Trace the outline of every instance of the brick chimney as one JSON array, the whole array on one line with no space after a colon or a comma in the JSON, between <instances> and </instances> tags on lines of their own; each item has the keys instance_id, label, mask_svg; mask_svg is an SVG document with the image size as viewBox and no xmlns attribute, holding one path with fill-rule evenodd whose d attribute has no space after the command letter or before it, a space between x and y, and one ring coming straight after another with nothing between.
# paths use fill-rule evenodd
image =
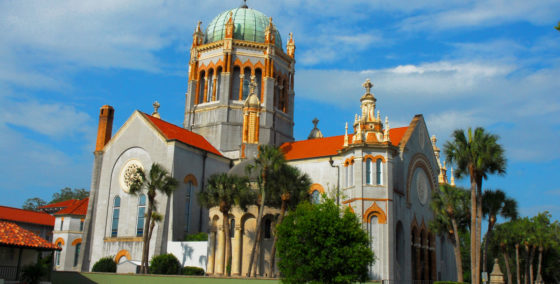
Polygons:
<instances>
[{"instance_id":1,"label":"brick chimney","mask_svg":"<svg viewBox=\"0 0 560 284\"><path fill-rule=\"evenodd\" d=\"M104 147L110 139L112 134L112 129L114 114L114 108L108 105L103 105L100 110L98 130L96 146L95 152L102 151Z\"/></svg>"}]
</instances>

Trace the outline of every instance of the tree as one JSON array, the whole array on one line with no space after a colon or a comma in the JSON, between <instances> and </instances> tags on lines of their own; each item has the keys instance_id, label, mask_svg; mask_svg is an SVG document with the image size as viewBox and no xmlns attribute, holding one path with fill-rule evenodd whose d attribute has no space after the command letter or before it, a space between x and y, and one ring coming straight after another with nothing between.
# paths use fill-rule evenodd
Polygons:
<instances>
[{"instance_id":1,"label":"tree","mask_svg":"<svg viewBox=\"0 0 560 284\"><path fill-rule=\"evenodd\" d=\"M34 198L28 198L24 203L21 209L34 211L39 211L39 207L46 205L46 203L43 199L36 197Z\"/></svg>"},{"instance_id":2,"label":"tree","mask_svg":"<svg viewBox=\"0 0 560 284\"><path fill-rule=\"evenodd\" d=\"M436 191L433 196L430 205L434 212L435 217L433 221L430 222L430 228L437 233L447 235L453 244L456 262L456 267L458 278L457 282L463 282L463 274L462 265L460 231L465 231L467 226L469 214L468 193L466 190L445 184L445 185L440 186L440 192Z\"/></svg>"},{"instance_id":3,"label":"tree","mask_svg":"<svg viewBox=\"0 0 560 284\"><path fill-rule=\"evenodd\" d=\"M503 147L497 143L498 136L486 132L484 128L478 127L473 132L471 128L468 129L467 134L461 129L455 130L452 135L452 141L447 141L444 146L447 161L456 164L456 176L459 178L470 175L471 193L471 271L472 283L476 284L480 284L480 243L482 211L482 183L483 179L487 179L488 174L505 174L506 163Z\"/></svg>"},{"instance_id":4,"label":"tree","mask_svg":"<svg viewBox=\"0 0 560 284\"><path fill-rule=\"evenodd\" d=\"M296 206L303 201L309 201L309 189L311 185L311 181L307 174L300 172L298 168L285 164L280 170L278 174L272 177L273 179L272 183L277 189L272 192L277 194L271 197L277 200L275 201L280 203L280 214L277 221L277 224L282 224L286 211L295 209ZM271 250L271 256L270 267L271 277L275 277L275 264L276 246L278 239L278 234L275 233Z\"/></svg>"},{"instance_id":5,"label":"tree","mask_svg":"<svg viewBox=\"0 0 560 284\"><path fill-rule=\"evenodd\" d=\"M342 283L365 282L368 278L368 267L374 260L374 256L369 246L369 240L366 232L362 229L358 218L347 207L343 213L333 200L328 199L323 203L314 205L303 201L296 209L286 216L284 220L277 228L278 240L279 268L283 278L283 282L290 283L305 283L309 282L326 283Z\"/></svg>"},{"instance_id":6,"label":"tree","mask_svg":"<svg viewBox=\"0 0 560 284\"><path fill-rule=\"evenodd\" d=\"M284 154L277 148L271 145L261 145L259 148L259 153L253 164L248 166L248 172L258 170L259 174L257 178L257 183L259 190L259 201L257 205L259 207L257 220L256 239L253 245L249 261L248 276L256 276L256 269L252 266L255 266L257 255L257 248L260 248L262 237L262 222L265 204L267 206L267 193L271 191L274 187L269 185L268 179L276 175L285 163Z\"/></svg>"},{"instance_id":7,"label":"tree","mask_svg":"<svg viewBox=\"0 0 560 284\"><path fill-rule=\"evenodd\" d=\"M256 199L255 192L249 188L248 179L245 177L239 177L234 175L230 175L226 173L216 174L208 178L208 183L205 190L200 192L198 196L199 203L203 206L207 208L218 206L220 211L222 214L224 232L226 243L225 249L226 263L226 270L227 276L230 276L231 260L232 256L231 249L231 244L229 220L229 215L232 207L236 205L240 207L242 210L246 210L247 206L254 203Z\"/></svg>"},{"instance_id":8,"label":"tree","mask_svg":"<svg viewBox=\"0 0 560 284\"><path fill-rule=\"evenodd\" d=\"M52 200L48 203L51 204L68 200L75 199L80 200L89 197L89 191L88 191L84 189L72 189L68 187L66 187L57 192L52 195Z\"/></svg>"},{"instance_id":9,"label":"tree","mask_svg":"<svg viewBox=\"0 0 560 284\"><path fill-rule=\"evenodd\" d=\"M492 243L491 247L494 247L496 251L501 252L505 263L506 269L507 283L513 283L513 279L511 271L509 251L515 244L512 235L512 226L510 221L505 223L499 224L494 228L494 233L490 235L487 234L486 242Z\"/></svg>"},{"instance_id":10,"label":"tree","mask_svg":"<svg viewBox=\"0 0 560 284\"><path fill-rule=\"evenodd\" d=\"M148 198L148 209L146 214L146 218L144 226L143 249L140 273L147 273L148 264L149 244L151 237L149 224L150 225L152 213L156 208L155 198L158 191L168 196L174 191L178 184L178 181L171 176L166 169L157 163L153 163L147 176L142 168L139 168L136 175L132 179L129 192L131 194L139 194L145 190Z\"/></svg>"},{"instance_id":11,"label":"tree","mask_svg":"<svg viewBox=\"0 0 560 284\"><path fill-rule=\"evenodd\" d=\"M558 24L555 28L556 29L559 31L560 31L560 20Z\"/></svg>"},{"instance_id":12,"label":"tree","mask_svg":"<svg viewBox=\"0 0 560 284\"><path fill-rule=\"evenodd\" d=\"M488 227L484 244L482 263L484 272L487 272L487 261L488 241L491 237L494 226L497 221L497 216L500 216L506 219L516 219L518 216L516 200L507 197L505 193L501 189L495 190L486 190L482 197L482 205L483 217L488 217Z\"/></svg>"}]
</instances>

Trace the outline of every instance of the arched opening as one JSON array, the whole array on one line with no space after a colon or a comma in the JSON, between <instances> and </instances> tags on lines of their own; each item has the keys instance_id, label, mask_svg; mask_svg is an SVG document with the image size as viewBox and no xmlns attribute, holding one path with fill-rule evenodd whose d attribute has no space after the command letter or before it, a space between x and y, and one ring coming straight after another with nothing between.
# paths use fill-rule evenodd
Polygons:
<instances>
[{"instance_id":1,"label":"arched opening","mask_svg":"<svg viewBox=\"0 0 560 284\"><path fill-rule=\"evenodd\" d=\"M249 94L249 85L251 82L251 68L249 67L245 67L244 69L243 84L242 90L243 89L242 95L242 99L244 102L247 98Z\"/></svg>"},{"instance_id":2,"label":"arched opening","mask_svg":"<svg viewBox=\"0 0 560 284\"><path fill-rule=\"evenodd\" d=\"M136 235L139 236L143 236L145 219L146 201L146 195L142 194L139 197L138 204L137 225L137 231Z\"/></svg>"},{"instance_id":3,"label":"arched opening","mask_svg":"<svg viewBox=\"0 0 560 284\"><path fill-rule=\"evenodd\" d=\"M402 224L399 220L396 227L396 257L398 265L398 271L401 272L404 266L405 250L404 230ZM400 273L397 274L400 275Z\"/></svg>"},{"instance_id":4,"label":"arched opening","mask_svg":"<svg viewBox=\"0 0 560 284\"><path fill-rule=\"evenodd\" d=\"M259 98L262 103L264 101L264 97L262 87L263 89L262 75L262 71L260 68L256 68L258 69L255 69L255 80L257 84L256 90L256 94Z\"/></svg>"},{"instance_id":5,"label":"arched opening","mask_svg":"<svg viewBox=\"0 0 560 284\"><path fill-rule=\"evenodd\" d=\"M222 68L221 66L217 68L215 84L215 94L213 100L214 101L219 101L220 99L221 88L222 76Z\"/></svg>"},{"instance_id":6,"label":"arched opening","mask_svg":"<svg viewBox=\"0 0 560 284\"><path fill-rule=\"evenodd\" d=\"M383 176L383 166L382 159L377 159L376 162L376 183L377 185L381 185L384 183L382 182Z\"/></svg>"},{"instance_id":7,"label":"arched opening","mask_svg":"<svg viewBox=\"0 0 560 284\"><path fill-rule=\"evenodd\" d=\"M203 71L201 71L199 75L198 86L198 94L197 99L198 97L198 102L196 103L200 104L204 102L204 98L206 83L206 73L203 69Z\"/></svg>"},{"instance_id":8,"label":"arched opening","mask_svg":"<svg viewBox=\"0 0 560 284\"><path fill-rule=\"evenodd\" d=\"M111 233L111 237L117 237L118 233L118 229L120 210L120 198L121 197L117 196L114 198L113 207L112 226Z\"/></svg>"},{"instance_id":9,"label":"arched opening","mask_svg":"<svg viewBox=\"0 0 560 284\"><path fill-rule=\"evenodd\" d=\"M231 91L230 99L232 100L236 100L240 99L241 95L240 94L240 83L242 80L241 76L240 67L236 66L235 66L233 70L232 80Z\"/></svg>"},{"instance_id":10,"label":"arched opening","mask_svg":"<svg viewBox=\"0 0 560 284\"><path fill-rule=\"evenodd\" d=\"M212 69L211 68L208 72L207 82L208 86L206 93L205 102L211 102L212 100L213 93L214 89L214 70Z\"/></svg>"},{"instance_id":11,"label":"arched opening","mask_svg":"<svg viewBox=\"0 0 560 284\"><path fill-rule=\"evenodd\" d=\"M370 278L373 280L381 280L381 270L380 272L381 265L379 259L381 258L380 254L381 252L380 247L382 239L382 234L381 234L378 215L372 213L369 218L368 227L368 231L370 242L371 249L376 257L376 261L370 266Z\"/></svg>"}]
</instances>

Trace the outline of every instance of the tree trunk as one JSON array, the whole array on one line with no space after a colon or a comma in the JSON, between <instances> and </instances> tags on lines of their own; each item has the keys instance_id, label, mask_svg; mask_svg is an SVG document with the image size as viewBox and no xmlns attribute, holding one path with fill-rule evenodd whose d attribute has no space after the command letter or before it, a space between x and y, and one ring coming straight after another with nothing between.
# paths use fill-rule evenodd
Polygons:
<instances>
[{"instance_id":1,"label":"tree trunk","mask_svg":"<svg viewBox=\"0 0 560 284\"><path fill-rule=\"evenodd\" d=\"M149 244L150 239L149 234L149 227L152 215L153 209L153 205L155 197L154 196L150 196L149 192L148 195L148 209L145 217L145 221L143 235L143 248L141 265L140 272L142 274L144 274L148 273L148 264Z\"/></svg>"},{"instance_id":2,"label":"tree trunk","mask_svg":"<svg viewBox=\"0 0 560 284\"><path fill-rule=\"evenodd\" d=\"M477 221L476 223L477 209L477 205L476 192L477 186L475 181L474 172L471 165L469 168L471 180L471 211L470 244L470 256L471 284L478 284L475 267L476 265L476 229Z\"/></svg>"},{"instance_id":3,"label":"tree trunk","mask_svg":"<svg viewBox=\"0 0 560 284\"><path fill-rule=\"evenodd\" d=\"M275 262L276 254L275 256L276 250L276 246L278 238L278 234L276 233L275 232L271 251L271 255L270 270L269 268L270 273L270 277L274 278L275 276L276 278L275 271ZM287 205L287 201L282 200L281 208L281 212L279 217L278 219L277 226L282 223L285 213Z\"/></svg>"},{"instance_id":4,"label":"tree trunk","mask_svg":"<svg viewBox=\"0 0 560 284\"><path fill-rule=\"evenodd\" d=\"M463 282L462 258L460 248L460 239L457 222L453 217L452 220L451 218L454 234L453 232L454 240L454 250L456 261L456 266L458 282Z\"/></svg>"},{"instance_id":5,"label":"tree trunk","mask_svg":"<svg viewBox=\"0 0 560 284\"><path fill-rule=\"evenodd\" d=\"M530 251L529 262L529 275L530 283L532 284L534 283L533 266L534 258L536 247L537 246L532 246Z\"/></svg>"},{"instance_id":6,"label":"tree trunk","mask_svg":"<svg viewBox=\"0 0 560 284\"><path fill-rule=\"evenodd\" d=\"M506 267L507 281L508 284L514 283L512 281L512 276L509 261L509 256L507 252L507 248L504 246L502 246L502 250L505 263Z\"/></svg>"},{"instance_id":7,"label":"tree trunk","mask_svg":"<svg viewBox=\"0 0 560 284\"><path fill-rule=\"evenodd\" d=\"M516 272L517 284L521 284L520 270L519 255L519 244L515 244L516 260Z\"/></svg>"},{"instance_id":8,"label":"tree trunk","mask_svg":"<svg viewBox=\"0 0 560 284\"><path fill-rule=\"evenodd\" d=\"M525 284L529 284L529 272L530 248L528 244L525 244L526 258L525 269L525 273L524 282Z\"/></svg>"},{"instance_id":9,"label":"tree trunk","mask_svg":"<svg viewBox=\"0 0 560 284\"><path fill-rule=\"evenodd\" d=\"M482 209L482 179L480 176L477 183L477 213L476 220L477 224L476 229L476 262L475 266L476 276L476 283L480 283L481 269L481 231Z\"/></svg>"},{"instance_id":10,"label":"tree trunk","mask_svg":"<svg viewBox=\"0 0 560 284\"><path fill-rule=\"evenodd\" d=\"M482 260L482 264L483 272L487 272L487 259L488 243L492 235L492 232L495 220L495 216L489 216L488 228L485 239L484 244L483 256Z\"/></svg>"},{"instance_id":11,"label":"tree trunk","mask_svg":"<svg viewBox=\"0 0 560 284\"><path fill-rule=\"evenodd\" d=\"M256 237L253 246L249 262L249 264L247 276L250 277L253 270L253 266L255 261L257 245L260 243L262 227L261 222L262 224L262 219L264 211L264 207L266 194L266 177L265 175L266 169L263 169L262 175L263 181L261 199L259 206L259 210L257 220Z\"/></svg>"},{"instance_id":12,"label":"tree trunk","mask_svg":"<svg viewBox=\"0 0 560 284\"><path fill-rule=\"evenodd\" d=\"M542 245L540 246L539 247L539 251L538 264L537 273L537 277L541 276L542 278L541 272L542 264L541 266L542 262L542 256L544 249Z\"/></svg>"},{"instance_id":13,"label":"tree trunk","mask_svg":"<svg viewBox=\"0 0 560 284\"><path fill-rule=\"evenodd\" d=\"M225 211L222 211L223 217L223 226L225 241L225 250L224 254L225 258L224 268L223 270L225 275L230 276L231 270L231 240L230 236L229 217L229 210Z\"/></svg>"}]
</instances>

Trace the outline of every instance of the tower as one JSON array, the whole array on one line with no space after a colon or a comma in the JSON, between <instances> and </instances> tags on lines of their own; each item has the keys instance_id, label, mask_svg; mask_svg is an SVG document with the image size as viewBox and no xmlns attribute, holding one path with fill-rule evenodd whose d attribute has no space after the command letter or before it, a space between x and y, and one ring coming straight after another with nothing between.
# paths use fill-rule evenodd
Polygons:
<instances>
[{"instance_id":1,"label":"tower","mask_svg":"<svg viewBox=\"0 0 560 284\"><path fill-rule=\"evenodd\" d=\"M243 152L247 145L271 144L278 146L284 142L293 141L294 87L295 43L291 34L285 52L282 45L282 39L272 20L260 12L243 6L222 13L212 20L203 33L200 22L194 32L190 54L188 90L186 96L184 127L202 135L226 156L235 159L248 156ZM246 102L249 98L252 77L255 83L254 94L250 105ZM255 131L249 133L246 125ZM257 101L259 106L254 106Z\"/></svg>"},{"instance_id":2,"label":"tower","mask_svg":"<svg viewBox=\"0 0 560 284\"><path fill-rule=\"evenodd\" d=\"M112 128L114 113L114 108L108 105L101 106L99 118L98 131L95 151L101 151L107 143L111 138L112 132Z\"/></svg>"}]
</instances>

